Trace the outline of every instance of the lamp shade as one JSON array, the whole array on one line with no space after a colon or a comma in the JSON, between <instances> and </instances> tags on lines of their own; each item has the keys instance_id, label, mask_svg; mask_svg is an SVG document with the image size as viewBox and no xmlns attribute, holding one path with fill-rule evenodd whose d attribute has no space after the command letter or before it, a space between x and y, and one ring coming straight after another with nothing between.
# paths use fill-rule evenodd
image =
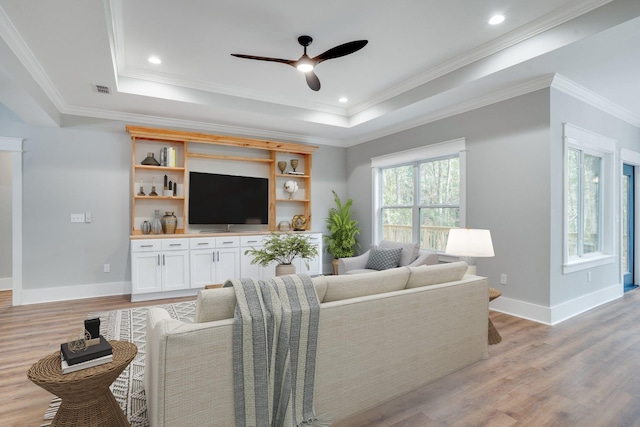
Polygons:
<instances>
[{"instance_id":1,"label":"lamp shade","mask_svg":"<svg viewBox=\"0 0 640 427\"><path fill-rule=\"evenodd\" d=\"M483 229L450 229L445 252L448 254L465 257L494 257L494 253L490 231Z\"/></svg>"}]
</instances>

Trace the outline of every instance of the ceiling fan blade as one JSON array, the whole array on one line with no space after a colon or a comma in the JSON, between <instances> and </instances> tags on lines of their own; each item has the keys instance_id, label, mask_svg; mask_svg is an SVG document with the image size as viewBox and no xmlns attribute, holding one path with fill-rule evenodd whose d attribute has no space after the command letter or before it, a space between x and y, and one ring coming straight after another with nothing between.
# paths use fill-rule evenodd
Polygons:
<instances>
[{"instance_id":1,"label":"ceiling fan blade","mask_svg":"<svg viewBox=\"0 0 640 427\"><path fill-rule=\"evenodd\" d=\"M357 40L359 41L354 41L343 44L330 49L312 59L313 61L317 61L319 63L326 60L341 57L353 53L363 48L368 42L368 40Z\"/></svg>"},{"instance_id":2,"label":"ceiling fan blade","mask_svg":"<svg viewBox=\"0 0 640 427\"><path fill-rule=\"evenodd\" d=\"M319 79L316 74L312 71L310 71L305 73L305 77L308 85L312 90L317 91L320 89L321 85Z\"/></svg>"},{"instance_id":3,"label":"ceiling fan blade","mask_svg":"<svg viewBox=\"0 0 640 427\"><path fill-rule=\"evenodd\" d=\"M231 54L232 56L241 58L257 60L265 61L282 63L293 66L295 67L294 63L296 62L295 60L291 60L276 58L257 56L250 55L236 54Z\"/></svg>"}]
</instances>

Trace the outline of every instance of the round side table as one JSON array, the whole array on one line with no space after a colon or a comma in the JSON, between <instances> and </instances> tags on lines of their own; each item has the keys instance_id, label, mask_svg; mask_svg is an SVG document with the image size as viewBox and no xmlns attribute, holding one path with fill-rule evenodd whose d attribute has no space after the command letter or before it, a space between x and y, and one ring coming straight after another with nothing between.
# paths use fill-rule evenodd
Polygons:
<instances>
[{"instance_id":1,"label":"round side table","mask_svg":"<svg viewBox=\"0 0 640 427\"><path fill-rule=\"evenodd\" d=\"M490 318L488 320L488 344L491 345L496 344L501 342L502 338L492 322ZM498 290L493 288L489 288L489 301L492 301L497 298L501 296L501 292Z\"/></svg>"},{"instance_id":2,"label":"round side table","mask_svg":"<svg viewBox=\"0 0 640 427\"><path fill-rule=\"evenodd\" d=\"M113 349L113 361L108 363L66 374L61 373L60 351L48 356L35 363L29 370L27 374L28 378L37 385L59 397L62 401L51 426L56 427L88 426L97 427L130 427L130 424L109 388L111 384L131 362L137 353L137 347L132 343L121 341L109 341Z\"/></svg>"}]
</instances>

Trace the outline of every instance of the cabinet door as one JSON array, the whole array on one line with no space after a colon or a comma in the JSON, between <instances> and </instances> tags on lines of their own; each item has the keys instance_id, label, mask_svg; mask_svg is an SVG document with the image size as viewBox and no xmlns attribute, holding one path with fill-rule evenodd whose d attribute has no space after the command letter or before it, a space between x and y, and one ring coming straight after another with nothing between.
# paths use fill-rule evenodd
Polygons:
<instances>
[{"instance_id":1,"label":"cabinet door","mask_svg":"<svg viewBox=\"0 0 640 427\"><path fill-rule=\"evenodd\" d=\"M185 289L189 288L189 250L177 250L175 251L164 251L162 254L162 290L166 291L173 290Z\"/></svg>"},{"instance_id":2,"label":"cabinet door","mask_svg":"<svg viewBox=\"0 0 640 427\"><path fill-rule=\"evenodd\" d=\"M250 255L245 255L243 251L250 248L241 248L240 263L240 277L249 277L263 279L275 276L275 268L276 264L275 262L266 267L263 267L257 264L251 264L253 257ZM255 246L256 249L261 249L261 246Z\"/></svg>"},{"instance_id":3,"label":"cabinet door","mask_svg":"<svg viewBox=\"0 0 640 427\"><path fill-rule=\"evenodd\" d=\"M298 257L294 259L294 263L296 267L296 273L303 274L307 274L313 276L322 274L322 234L319 233L309 234L310 242L316 247L318 255L314 258L308 261L309 268L307 270L307 266L304 260Z\"/></svg>"},{"instance_id":4,"label":"cabinet door","mask_svg":"<svg viewBox=\"0 0 640 427\"><path fill-rule=\"evenodd\" d=\"M214 276L215 266L214 258L216 255L215 249L204 249L200 250L191 250L190 255L190 263L191 267L190 272L190 288L203 288L207 285L217 283Z\"/></svg>"},{"instance_id":5,"label":"cabinet door","mask_svg":"<svg viewBox=\"0 0 640 427\"><path fill-rule=\"evenodd\" d=\"M216 254L215 283L224 283L229 279L240 278L240 250L237 248L229 248L217 249Z\"/></svg>"},{"instance_id":6,"label":"cabinet door","mask_svg":"<svg viewBox=\"0 0 640 427\"><path fill-rule=\"evenodd\" d=\"M132 260L132 294L148 293L161 291L161 256L160 252L138 252L131 254Z\"/></svg>"}]
</instances>

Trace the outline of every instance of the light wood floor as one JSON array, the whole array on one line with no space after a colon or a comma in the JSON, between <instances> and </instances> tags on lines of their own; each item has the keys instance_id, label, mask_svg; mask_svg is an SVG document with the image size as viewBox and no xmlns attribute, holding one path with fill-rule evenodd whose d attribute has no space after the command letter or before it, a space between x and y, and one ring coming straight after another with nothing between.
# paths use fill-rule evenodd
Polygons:
<instances>
[{"instance_id":1,"label":"light wood floor","mask_svg":"<svg viewBox=\"0 0 640 427\"><path fill-rule=\"evenodd\" d=\"M503 337L502 343L489 347L490 358L459 371L410 393L337 424L338 427L353 426L523 426L640 426L640 290L634 290L618 300L552 327L497 313L491 313L491 318ZM38 359L53 352L82 321L89 312L151 304L128 302L128 297L111 297L78 301L11 307L11 292L0 292L0 426L38 426L52 396L26 379L26 371ZM166 303L167 299L152 304Z\"/></svg>"}]
</instances>

